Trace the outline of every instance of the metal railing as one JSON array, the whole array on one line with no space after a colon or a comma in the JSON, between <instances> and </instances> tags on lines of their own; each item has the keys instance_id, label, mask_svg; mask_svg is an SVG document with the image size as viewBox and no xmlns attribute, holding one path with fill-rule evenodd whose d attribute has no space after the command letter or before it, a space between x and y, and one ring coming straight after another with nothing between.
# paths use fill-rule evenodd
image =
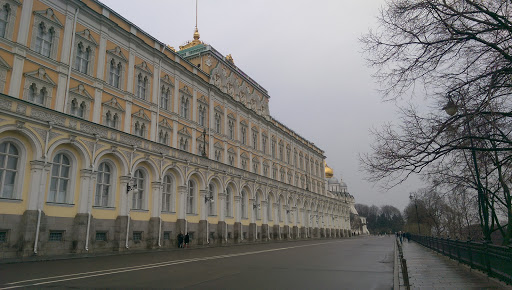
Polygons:
<instances>
[{"instance_id":1,"label":"metal railing","mask_svg":"<svg viewBox=\"0 0 512 290\"><path fill-rule=\"evenodd\" d=\"M460 262L469 265L471 268L478 269L488 274L488 276L495 277L509 284L512 284L512 247L499 246L484 242L466 241L462 241L449 239L412 235L410 239L422 245Z\"/></svg>"},{"instance_id":2,"label":"metal railing","mask_svg":"<svg viewBox=\"0 0 512 290\"><path fill-rule=\"evenodd\" d=\"M403 284L406 290L410 290L410 285L406 259L404 258L403 253L402 245L399 239L397 237L396 242L396 246L398 250L398 259L400 263L400 267L402 271L402 274Z\"/></svg>"}]
</instances>

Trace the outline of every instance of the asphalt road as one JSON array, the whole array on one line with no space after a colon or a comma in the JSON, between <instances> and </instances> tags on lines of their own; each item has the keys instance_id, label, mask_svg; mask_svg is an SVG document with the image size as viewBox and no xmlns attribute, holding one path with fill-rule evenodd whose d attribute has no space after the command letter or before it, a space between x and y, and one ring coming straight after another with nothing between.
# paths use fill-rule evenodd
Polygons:
<instances>
[{"instance_id":1,"label":"asphalt road","mask_svg":"<svg viewBox=\"0 0 512 290\"><path fill-rule=\"evenodd\" d=\"M393 237L356 237L347 239L316 240L195 249L180 249L157 252L38 262L30 262L0 265L0 289L12 289L24 287L51 288L167 288L194 289L391 289L393 285Z\"/></svg>"}]
</instances>

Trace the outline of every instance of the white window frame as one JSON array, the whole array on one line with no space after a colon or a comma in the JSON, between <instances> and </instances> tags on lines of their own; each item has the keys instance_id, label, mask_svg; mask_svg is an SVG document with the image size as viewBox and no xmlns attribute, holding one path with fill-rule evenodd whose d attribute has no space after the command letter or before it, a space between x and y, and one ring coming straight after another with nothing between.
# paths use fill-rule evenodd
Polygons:
<instances>
[{"instance_id":1,"label":"white window frame","mask_svg":"<svg viewBox=\"0 0 512 290\"><path fill-rule=\"evenodd\" d=\"M53 153L50 160L51 160L52 165L50 169L50 175L47 193L48 193L47 199L47 203L54 204L73 204L75 195L76 183L77 177L76 175L78 162L74 154L68 150L60 150ZM51 185L53 177L52 175L53 169L53 164L55 157L60 154L64 154L70 161L70 166L68 179L69 181L67 185L66 191L66 195L63 202L57 202L57 196L55 200L50 200L50 193Z\"/></svg>"},{"instance_id":2,"label":"white window frame","mask_svg":"<svg viewBox=\"0 0 512 290\"><path fill-rule=\"evenodd\" d=\"M107 51L107 55L106 68L107 71L105 83L114 88L121 90L123 90L124 86L124 78L125 72L127 65L127 60L123 53L122 53L121 49L118 45L116 48ZM116 84L115 78L111 78L114 71L112 71L112 62L115 68L119 68L119 73L114 75L119 78Z\"/></svg>"},{"instance_id":3,"label":"white window frame","mask_svg":"<svg viewBox=\"0 0 512 290\"><path fill-rule=\"evenodd\" d=\"M16 170L17 172L15 179L14 187L12 191L12 195L10 198L2 197L1 192L0 193L0 202L3 199L16 199L21 200L22 196L23 182L20 181L24 179L23 175L25 171L25 165L27 161L27 151L25 146L22 142L15 138L11 137L5 137L0 139L0 144L5 143L3 142L8 142L14 145L18 151L18 155L17 166ZM0 178L3 178L3 175L1 175Z\"/></svg>"},{"instance_id":4,"label":"white window frame","mask_svg":"<svg viewBox=\"0 0 512 290\"><path fill-rule=\"evenodd\" d=\"M24 91L23 95L23 99L32 103L36 103L30 100L30 89L33 83L35 84L37 92L40 92L44 87L47 93L43 100L43 104L39 105L46 107L50 107L52 101L53 91L57 84L51 79L43 68L40 68L36 71L24 74L25 78Z\"/></svg>"},{"instance_id":5,"label":"white window frame","mask_svg":"<svg viewBox=\"0 0 512 290\"><path fill-rule=\"evenodd\" d=\"M48 9L41 11L33 11L34 17L32 29L31 50L35 51L41 55L48 57L55 60L57 59L57 53L59 48L60 38L60 34L63 27L61 23L55 15L52 9L48 7ZM52 31L52 36L50 40L50 49L48 55L43 55L41 50L42 48L38 52L37 45L39 34L39 30L42 25L47 34Z\"/></svg>"},{"instance_id":6,"label":"white window frame","mask_svg":"<svg viewBox=\"0 0 512 290\"><path fill-rule=\"evenodd\" d=\"M114 207L115 203L116 183L116 167L114 163L109 159L102 159L98 164L97 175L94 199L94 207ZM108 165L110 168L110 182L108 185L108 194L106 204L103 204L101 199L99 203L97 199L98 197L98 190L101 185L102 188L108 184L101 183L98 180L100 173L100 168L102 164ZM100 193L101 197L103 195Z\"/></svg>"},{"instance_id":7,"label":"white window frame","mask_svg":"<svg viewBox=\"0 0 512 290\"><path fill-rule=\"evenodd\" d=\"M175 212L175 203L176 197L175 193L176 191L175 180L172 174L168 173L169 174L166 174L162 180L162 212ZM165 205L168 203L168 206Z\"/></svg>"},{"instance_id":8,"label":"white window frame","mask_svg":"<svg viewBox=\"0 0 512 290\"><path fill-rule=\"evenodd\" d=\"M1 0L0 3L0 9L3 10L6 8L8 8L6 15L4 36L0 34L0 38L3 38L12 41L13 37L14 28L16 21L16 16L17 8L22 4L18 1L8 0Z\"/></svg>"}]
</instances>

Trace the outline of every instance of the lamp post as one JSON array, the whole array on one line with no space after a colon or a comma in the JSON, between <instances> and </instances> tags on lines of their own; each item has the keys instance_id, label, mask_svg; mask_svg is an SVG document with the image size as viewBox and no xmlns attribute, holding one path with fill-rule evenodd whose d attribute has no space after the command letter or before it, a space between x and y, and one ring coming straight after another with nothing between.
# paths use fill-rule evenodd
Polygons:
<instances>
[{"instance_id":1,"label":"lamp post","mask_svg":"<svg viewBox=\"0 0 512 290\"><path fill-rule=\"evenodd\" d=\"M467 127L469 140L470 140L470 148L472 157L472 161L474 166L477 185L478 196L479 214L480 221L482 228L485 242L490 242L489 217L486 197L483 190L483 186L480 180L480 175L479 170L473 138L471 131L471 127L467 118L467 110L465 106L463 106L464 111L465 125ZM458 108L457 104L453 101L450 95L448 97L448 102L443 108L449 116L454 116L458 112Z\"/></svg>"},{"instance_id":2,"label":"lamp post","mask_svg":"<svg viewBox=\"0 0 512 290\"><path fill-rule=\"evenodd\" d=\"M419 221L418 209L417 202L417 198L416 194L413 194L411 192L409 197L411 201L414 199L415 208L416 212L417 224L418 230L418 234L421 235L421 233Z\"/></svg>"}]
</instances>

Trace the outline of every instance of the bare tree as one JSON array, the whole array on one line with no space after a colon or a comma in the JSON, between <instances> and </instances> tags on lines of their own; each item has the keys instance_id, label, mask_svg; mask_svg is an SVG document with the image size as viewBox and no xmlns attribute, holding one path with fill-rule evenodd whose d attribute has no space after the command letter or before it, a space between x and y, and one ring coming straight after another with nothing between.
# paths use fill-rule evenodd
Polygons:
<instances>
[{"instance_id":1,"label":"bare tree","mask_svg":"<svg viewBox=\"0 0 512 290\"><path fill-rule=\"evenodd\" d=\"M413 105L401 106L401 118L399 126L388 124L372 132L376 141L372 147L372 153L361 156L362 166L370 175L371 181L385 181L385 186L391 187L404 180L412 173L420 173L439 186L459 186L477 191L478 213L485 238L489 241L492 230L500 231L504 237L504 244L508 244L512 237L512 227L500 224L500 215L504 213L509 225L512 220L512 205L509 187L511 178L512 143L509 137L512 130L511 94L512 82L512 24L509 20L512 10L512 1L498 0L480 1L468 0L389 0L379 16L380 25L378 29L365 35L362 40L369 64L377 69L376 76L383 86L384 99L399 101L404 95L417 92L419 88L423 88L429 109L417 108ZM447 176L437 180L433 176ZM440 108L446 109L447 115Z\"/></svg>"}]
</instances>

